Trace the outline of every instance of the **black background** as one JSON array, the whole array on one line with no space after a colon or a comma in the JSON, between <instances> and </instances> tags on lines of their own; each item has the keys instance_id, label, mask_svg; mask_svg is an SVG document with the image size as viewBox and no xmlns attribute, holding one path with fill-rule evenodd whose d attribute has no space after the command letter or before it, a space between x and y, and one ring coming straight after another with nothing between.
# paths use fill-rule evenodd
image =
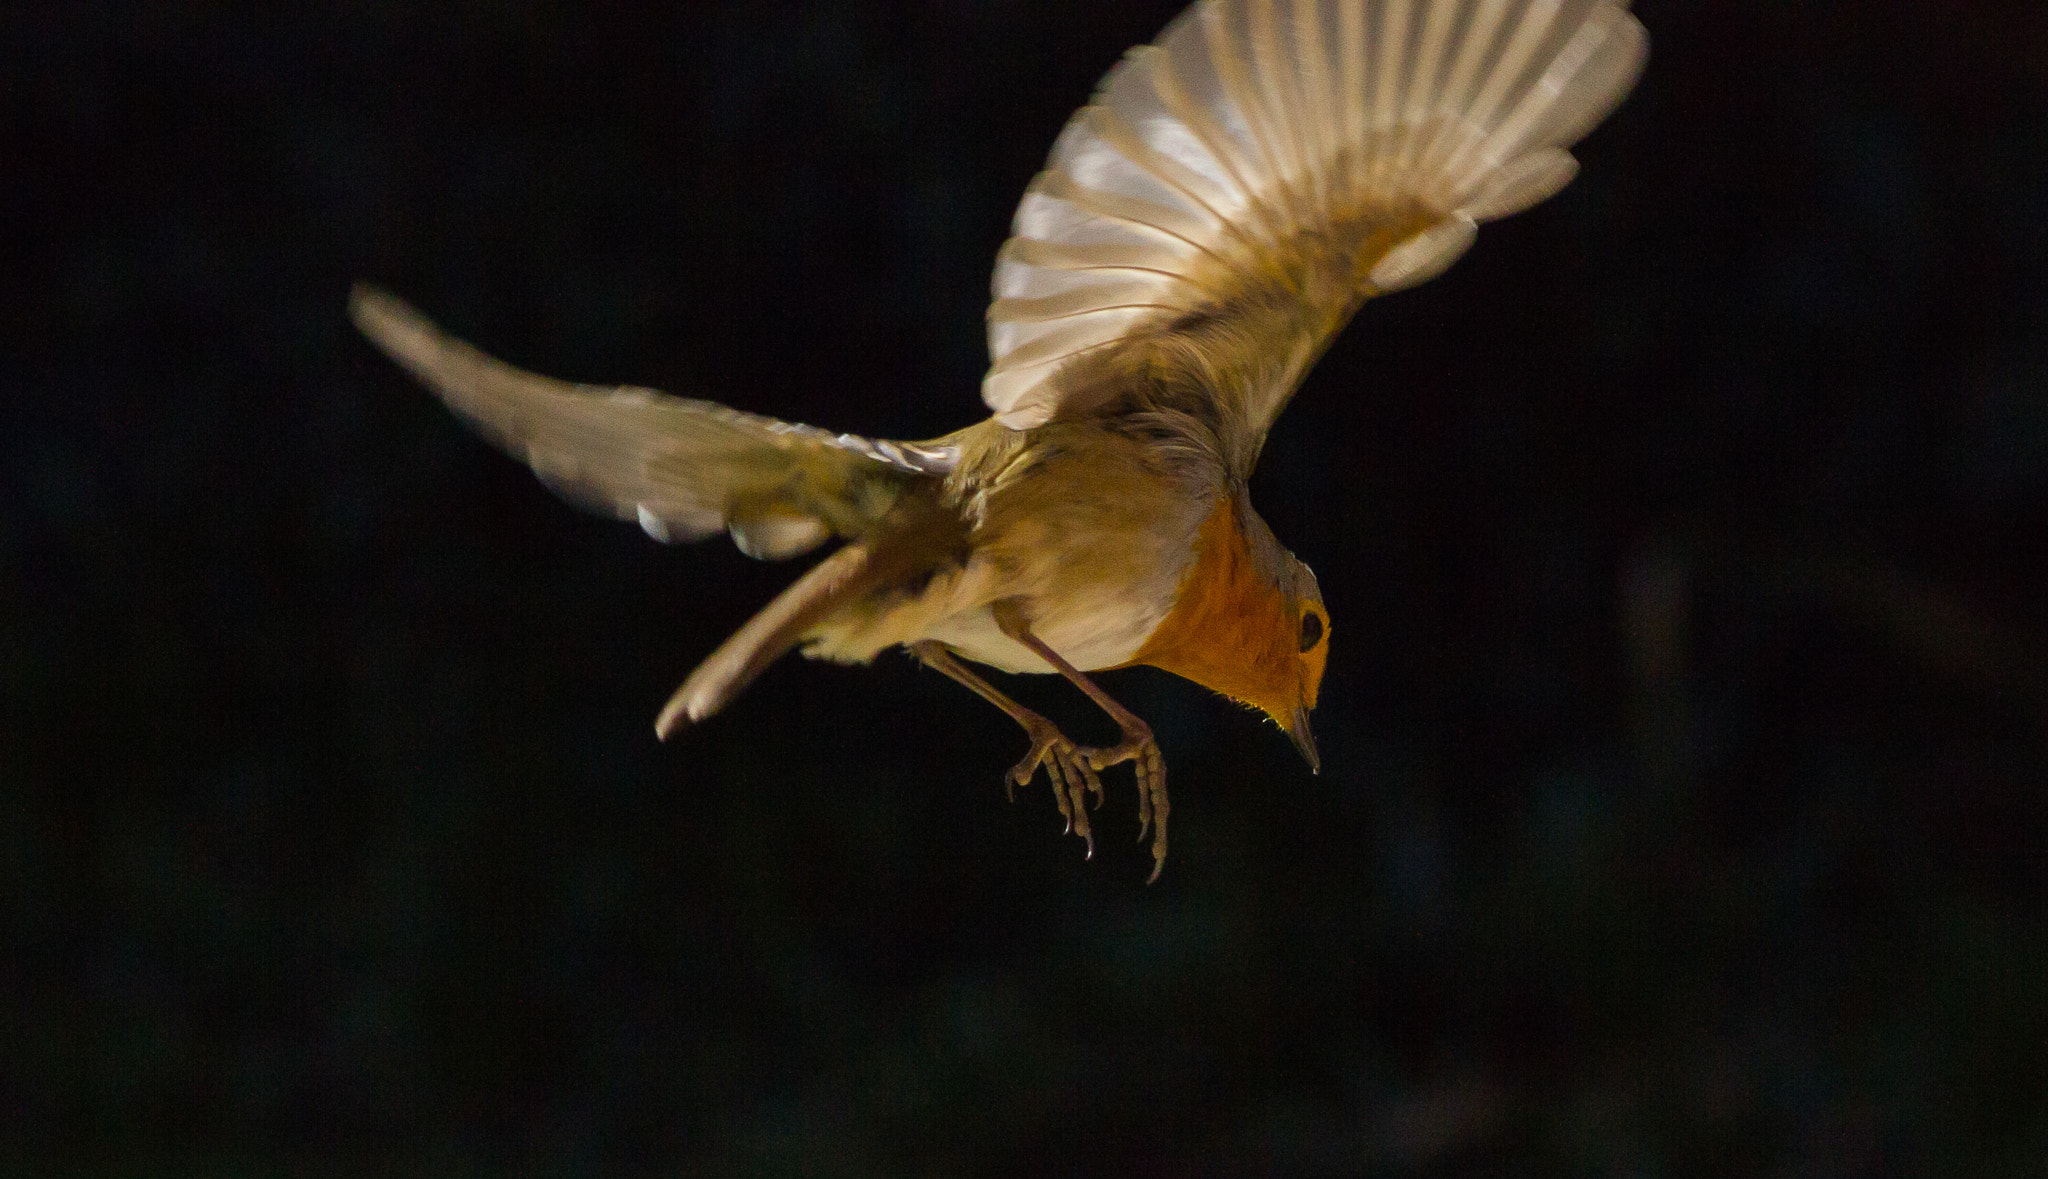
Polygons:
<instances>
[{"instance_id":1,"label":"black background","mask_svg":"<svg viewBox=\"0 0 2048 1179\"><path fill-rule=\"evenodd\" d=\"M0 20L0 910L0 1162L17 1174L1290 1173L1680 1175L2039 1174L2048 1154L2048 694L2041 544L2048 518L2048 14L2030 2L1643 0L1653 58L1638 93L1582 147L1583 177L1553 203L1498 226L1444 279L1365 309L1277 428L1253 492L1276 532L1319 573L1335 622L1313 779L1277 730L1190 685L1142 670L1105 679L1158 728L1174 777L1175 853L1150 889L1126 770L1111 774L1102 853L1085 865L1040 785L1005 806L997 780L1023 746L1009 720L896 654L862 670L787 661L714 722L662 747L649 721L692 664L794 575L715 544L673 550L559 503L351 334L342 307L351 280L376 279L515 363L575 379L653 385L845 430L924 438L976 418L987 272L1016 197L1099 74L1174 15L1173 1L581 5L551 0L26 4ZM1109 727L1056 682L1013 685L1086 741Z\"/></svg>"}]
</instances>

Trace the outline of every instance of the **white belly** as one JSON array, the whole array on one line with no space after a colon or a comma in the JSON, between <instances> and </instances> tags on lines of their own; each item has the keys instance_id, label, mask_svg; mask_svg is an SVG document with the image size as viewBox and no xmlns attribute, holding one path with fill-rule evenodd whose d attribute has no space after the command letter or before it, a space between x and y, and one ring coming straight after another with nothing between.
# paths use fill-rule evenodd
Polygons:
<instances>
[{"instance_id":1,"label":"white belly","mask_svg":"<svg viewBox=\"0 0 2048 1179\"><path fill-rule=\"evenodd\" d=\"M1161 621L1170 602L1160 602L1157 595L1135 594L1123 587L1103 586L1092 592L1065 595L1058 609L1049 609L1046 599L1032 600L1032 633L1063 658L1083 671L1126 665ZM966 658L1012 673L1051 673L1056 670L1033 651L1003 634L986 606L940 618L923 636L941 641Z\"/></svg>"}]
</instances>

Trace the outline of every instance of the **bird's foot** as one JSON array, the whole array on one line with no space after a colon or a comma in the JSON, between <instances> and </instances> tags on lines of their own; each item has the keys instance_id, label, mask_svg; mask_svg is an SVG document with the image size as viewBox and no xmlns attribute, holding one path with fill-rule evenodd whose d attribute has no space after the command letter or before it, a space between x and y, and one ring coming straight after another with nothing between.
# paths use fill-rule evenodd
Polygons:
<instances>
[{"instance_id":1,"label":"bird's foot","mask_svg":"<svg viewBox=\"0 0 2048 1179\"><path fill-rule=\"evenodd\" d=\"M1030 751L1006 776L1006 794L1014 801L1014 787L1029 783L1041 765L1045 767L1059 811L1067 823L1067 830L1083 838L1087 846L1087 858L1092 859L1094 846L1086 799L1087 793L1094 793L1098 807L1103 793L1098 774L1083 750L1076 746L1051 723L1031 713L1029 720L1020 719L1032 741Z\"/></svg>"},{"instance_id":2,"label":"bird's foot","mask_svg":"<svg viewBox=\"0 0 2048 1179\"><path fill-rule=\"evenodd\" d=\"M1113 747L1080 749L1093 778L1096 772L1125 761L1133 762L1137 783L1140 825L1139 842L1143 841L1148 830L1152 833L1153 870L1147 883L1155 882L1162 872L1167 853L1167 821L1170 809L1163 755L1148 725L1136 717L1118 718L1124 729L1124 740Z\"/></svg>"}]
</instances>

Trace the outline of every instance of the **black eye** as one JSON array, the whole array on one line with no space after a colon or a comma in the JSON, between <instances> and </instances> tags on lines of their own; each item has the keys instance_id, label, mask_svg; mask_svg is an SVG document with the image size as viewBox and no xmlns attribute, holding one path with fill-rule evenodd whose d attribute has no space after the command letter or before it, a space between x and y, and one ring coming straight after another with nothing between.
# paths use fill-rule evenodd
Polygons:
<instances>
[{"instance_id":1,"label":"black eye","mask_svg":"<svg viewBox=\"0 0 2048 1179\"><path fill-rule=\"evenodd\" d=\"M1301 623L1300 650L1305 653L1313 649L1321 640L1324 634L1324 623L1319 615L1311 613L1304 616Z\"/></svg>"}]
</instances>

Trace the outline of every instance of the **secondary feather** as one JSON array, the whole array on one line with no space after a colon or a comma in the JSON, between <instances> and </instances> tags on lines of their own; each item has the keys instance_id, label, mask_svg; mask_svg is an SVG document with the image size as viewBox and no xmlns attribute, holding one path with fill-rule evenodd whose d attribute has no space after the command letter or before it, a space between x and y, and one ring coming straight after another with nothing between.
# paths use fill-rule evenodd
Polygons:
<instances>
[{"instance_id":1,"label":"secondary feather","mask_svg":"<svg viewBox=\"0 0 2048 1179\"><path fill-rule=\"evenodd\" d=\"M1621 0L1202 0L1104 78L1093 103L1073 116L1021 203L994 272L984 399L1002 423L1019 430L1104 409L1133 374L1209 390L1233 465L1248 473L1268 428L1318 355L1364 299L1433 278L1471 246L1476 223L1517 212L1561 190L1577 170L1568 148L1628 92L1646 56L1646 35Z\"/></svg>"}]
</instances>

